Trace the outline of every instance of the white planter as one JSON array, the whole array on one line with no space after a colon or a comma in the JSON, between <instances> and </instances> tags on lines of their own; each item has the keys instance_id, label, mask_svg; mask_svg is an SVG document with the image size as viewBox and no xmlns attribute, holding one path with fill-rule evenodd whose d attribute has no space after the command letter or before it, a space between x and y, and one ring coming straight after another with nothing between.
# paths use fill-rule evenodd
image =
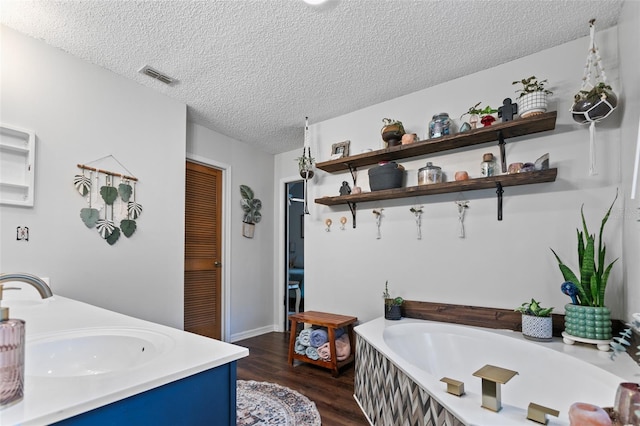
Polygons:
<instances>
[{"instance_id":1,"label":"white planter","mask_svg":"<svg viewBox=\"0 0 640 426\"><path fill-rule=\"evenodd\" d=\"M547 94L539 91L537 92L528 93L523 96L517 99L518 108L518 112L520 117L524 118L546 112L548 103L547 98Z\"/></svg>"},{"instance_id":2,"label":"white planter","mask_svg":"<svg viewBox=\"0 0 640 426\"><path fill-rule=\"evenodd\" d=\"M542 317L522 314L522 332L524 337L532 340L543 341L548 341L552 339L552 316Z\"/></svg>"}]
</instances>

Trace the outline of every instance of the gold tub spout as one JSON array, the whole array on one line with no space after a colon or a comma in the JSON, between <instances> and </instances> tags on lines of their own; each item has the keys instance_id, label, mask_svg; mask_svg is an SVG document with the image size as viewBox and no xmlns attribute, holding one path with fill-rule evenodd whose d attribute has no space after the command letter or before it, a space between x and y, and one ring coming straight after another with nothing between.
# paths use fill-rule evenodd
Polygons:
<instances>
[{"instance_id":1,"label":"gold tub spout","mask_svg":"<svg viewBox=\"0 0 640 426\"><path fill-rule=\"evenodd\" d=\"M480 377L482 380L482 407L496 412L500 411L502 407L501 402L501 390L500 385L505 384L518 373L518 372L487 364L485 366L473 373L473 376Z\"/></svg>"}]
</instances>

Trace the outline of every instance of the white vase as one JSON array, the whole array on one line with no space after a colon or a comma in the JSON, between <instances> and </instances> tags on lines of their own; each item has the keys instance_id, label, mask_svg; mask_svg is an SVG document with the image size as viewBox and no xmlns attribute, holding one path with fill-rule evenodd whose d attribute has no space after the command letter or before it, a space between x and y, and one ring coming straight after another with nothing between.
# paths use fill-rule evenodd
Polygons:
<instances>
[{"instance_id":1,"label":"white vase","mask_svg":"<svg viewBox=\"0 0 640 426\"><path fill-rule=\"evenodd\" d=\"M522 332L524 337L532 340L543 341L550 341L552 338L552 316L542 317L522 314Z\"/></svg>"},{"instance_id":2,"label":"white vase","mask_svg":"<svg viewBox=\"0 0 640 426\"><path fill-rule=\"evenodd\" d=\"M520 117L524 118L546 112L548 103L547 98L547 94L538 90L537 92L528 93L521 97L517 99L518 108L518 112Z\"/></svg>"}]
</instances>

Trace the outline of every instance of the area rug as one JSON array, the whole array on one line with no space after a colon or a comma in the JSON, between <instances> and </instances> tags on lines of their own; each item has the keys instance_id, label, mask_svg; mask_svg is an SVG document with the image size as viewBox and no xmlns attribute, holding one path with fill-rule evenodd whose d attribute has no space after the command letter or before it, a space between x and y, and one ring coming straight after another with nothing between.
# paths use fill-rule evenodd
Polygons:
<instances>
[{"instance_id":1,"label":"area rug","mask_svg":"<svg viewBox=\"0 0 640 426\"><path fill-rule=\"evenodd\" d=\"M303 395L296 391L274 383L251 381L237 380L237 426L321 426L321 419L315 404Z\"/></svg>"}]
</instances>

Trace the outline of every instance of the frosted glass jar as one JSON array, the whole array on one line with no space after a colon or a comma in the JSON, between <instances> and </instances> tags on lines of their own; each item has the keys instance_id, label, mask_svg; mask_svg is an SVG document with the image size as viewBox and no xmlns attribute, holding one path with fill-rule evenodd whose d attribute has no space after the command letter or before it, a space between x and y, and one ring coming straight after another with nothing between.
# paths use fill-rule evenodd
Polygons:
<instances>
[{"instance_id":1,"label":"frosted glass jar","mask_svg":"<svg viewBox=\"0 0 640 426\"><path fill-rule=\"evenodd\" d=\"M432 162L427 162L426 166L419 169L418 174L418 184L421 185L437 183L443 182L443 176L441 168L432 164Z\"/></svg>"}]
</instances>

